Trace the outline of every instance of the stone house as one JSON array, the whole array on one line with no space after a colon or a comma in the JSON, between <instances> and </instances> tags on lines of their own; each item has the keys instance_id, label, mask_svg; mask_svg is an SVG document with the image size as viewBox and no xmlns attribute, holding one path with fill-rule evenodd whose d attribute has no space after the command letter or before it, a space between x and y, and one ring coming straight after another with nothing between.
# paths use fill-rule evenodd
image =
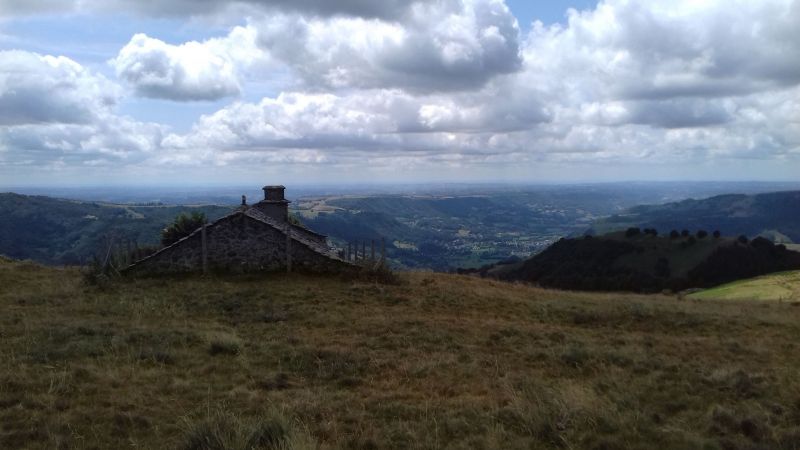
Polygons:
<instances>
[{"instance_id":1,"label":"stone house","mask_svg":"<svg viewBox=\"0 0 800 450\"><path fill-rule=\"evenodd\" d=\"M225 271L241 272L252 271L300 270L314 272L341 272L355 266L336 255L328 246L326 237L289 221L288 210L289 201L284 198L285 186L264 186L264 199L254 205L247 205L243 195L242 205L231 213L198 229L189 235L149 256L134 263L123 271L127 274L143 275L188 272Z\"/></svg>"}]
</instances>

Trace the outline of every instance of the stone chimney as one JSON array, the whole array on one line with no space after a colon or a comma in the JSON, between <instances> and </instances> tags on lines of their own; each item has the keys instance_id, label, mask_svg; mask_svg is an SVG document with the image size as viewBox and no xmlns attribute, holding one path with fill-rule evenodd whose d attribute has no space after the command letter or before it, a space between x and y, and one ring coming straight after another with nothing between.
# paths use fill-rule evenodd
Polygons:
<instances>
[{"instance_id":1,"label":"stone chimney","mask_svg":"<svg viewBox=\"0 0 800 450\"><path fill-rule=\"evenodd\" d=\"M268 216L282 223L288 222L288 205L290 202L285 199L284 195L285 187L281 185L274 186L263 186L264 195L264 199L252 206L257 208Z\"/></svg>"}]
</instances>

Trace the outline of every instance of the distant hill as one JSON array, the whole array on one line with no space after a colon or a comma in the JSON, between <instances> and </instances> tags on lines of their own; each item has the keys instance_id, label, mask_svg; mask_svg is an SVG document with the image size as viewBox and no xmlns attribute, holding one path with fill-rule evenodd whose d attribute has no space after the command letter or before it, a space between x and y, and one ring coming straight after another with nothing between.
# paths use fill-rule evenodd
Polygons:
<instances>
[{"instance_id":1,"label":"distant hill","mask_svg":"<svg viewBox=\"0 0 800 450\"><path fill-rule=\"evenodd\" d=\"M700 200L688 200L660 205L636 206L622 213L595 222L592 228L597 234L626 229L633 226L654 228L663 233L667 233L673 229L680 230L687 229L693 231L703 229L708 231L719 230L725 235L737 236L742 234L752 237L760 235L779 243L800 243L800 191L788 191L750 195L722 195Z\"/></svg>"},{"instance_id":2,"label":"distant hill","mask_svg":"<svg viewBox=\"0 0 800 450\"><path fill-rule=\"evenodd\" d=\"M0 193L0 254L17 259L28 259L47 264L79 264L87 262L101 248L108 237L113 236L117 241L128 240L143 245L153 245L159 242L161 230L182 212L203 211L210 220L220 217L230 211L228 206L203 206L125 205L57 199L43 196L29 196L10 193Z\"/></svg>"},{"instance_id":3,"label":"distant hill","mask_svg":"<svg viewBox=\"0 0 800 450\"><path fill-rule=\"evenodd\" d=\"M656 236L651 234L618 232L598 237L588 236L575 239L562 239L540 254L510 268L494 273L491 268L484 273L503 279L533 282L546 287L575 290L615 290L650 292L666 289L679 290L690 288L715 286L732 281L778 271L800 269L800 253L787 250L784 245L776 245L763 237L747 242L732 238L707 236L702 238L693 235L680 237Z\"/></svg>"}]
</instances>

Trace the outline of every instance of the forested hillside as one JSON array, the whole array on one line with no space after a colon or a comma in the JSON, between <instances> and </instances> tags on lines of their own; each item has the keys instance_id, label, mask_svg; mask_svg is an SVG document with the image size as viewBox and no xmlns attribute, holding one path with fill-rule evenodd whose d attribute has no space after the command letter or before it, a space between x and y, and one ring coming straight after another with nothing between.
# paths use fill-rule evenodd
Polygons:
<instances>
[{"instance_id":1,"label":"forested hillside","mask_svg":"<svg viewBox=\"0 0 800 450\"><path fill-rule=\"evenodd\" d=\"M58 199L41 196L28 196L9 193L0 194L0 253L16 259L29 259L48 264L83 264L90 259L111 240L120 243L129 241L141 245L154 245L159 242L160 232L182 212L201 211L211 220L229 212L231 208L223 206L201 206L123 205Z\"/></svg>"},{"instance_id":2,"label":"forested hillside","mask_svg":"<svg viewBox=\"0 0 800 450\"><path fill-rule=\"evenodd\" d=\"M800 269L800 253L790 251L783 245L776 245L764 238L759 237L751 241L744 237L736 238L718 237L702 232L690 235L655 235L651 228L645 233L632 229L623 233L615 233L603 236L561 240L543 252L498 275L502 279L533 282L543 286L571 290L586 290L658 292L664 289L679 290L710 287L733 281L779 271Z\"/></svg>"}]
</instances>

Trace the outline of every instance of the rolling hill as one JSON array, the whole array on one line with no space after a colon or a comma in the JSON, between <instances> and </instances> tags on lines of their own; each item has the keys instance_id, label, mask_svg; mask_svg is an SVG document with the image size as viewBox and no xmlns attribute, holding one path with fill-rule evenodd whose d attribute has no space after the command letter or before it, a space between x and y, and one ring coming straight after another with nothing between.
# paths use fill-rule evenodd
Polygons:
<instances>
[{"instance_id":1,"label":"rolling hill","mask_svg":"<svg viewBox=\"0 0 800 450\"><path fill-rule=\"evenodd\" d=\"M779 271L800 269L800 253L787 250L784 245L776 245L762 237L752 241L710 236L658 236L651 233L642 233L636 228L628 232L611 233L603 236L563 239L542 252L523 262L496 273L499 278L537 283L543 286L564 289L656 292L665 289L676 290L716 286L727 282Z\"/></svg>"},{"instance_id":2,"label":"rolling hill","mask_svg":"<svg viewBox=\"0 0 800 450\"><path fill-rule=\"evenodd\" d=\"M636 206L622 213L596 221L591 229L598 234L625 229L629 227L654 228L663 233L668 233L671 229L680 230L687 229L693 232L701 229L709 231L720 230L722 234L734 236L743 235L754 237L760 235L779 243L787 243L800 242L800 191L787 191L749 195L724 195L698 200L693 199L659 205Z\"/></svg>"},{"instance_id":3,"label":"rolling hill","mask_svg":"<svg viewBox=\"0 0 800 450\"><path fill-rule=\"evenodd\" d=\"M105 248L110 237L120 243L126 240L134 241L140 245L154 245L159 243L160 232L182 212L201 211L211 220L222 216L230 211L230 206L202 206L126 205L58 199L44 196L30 196L11 193L0 193L0 253L16 259L30 259L38 262L57 265L86 263L101 249Z\"/></svg>"},{"instance_id":4,"label":"rolling hill","mask_svg":"<svg viewBox=\"0 0 800 450\"><path fill-rule=\"evenodd\" d=\"M449 274L403 273L398 285L293 274L124 280L101 286L85 285L79 271L0 259L0 448L221 448L353 449L458 448L513 449L533 448L648 449L657 441L659 449L796 448L800 443L800 351L800 309L794 304L771 302L680 301L674 296L562 292Z\"/></svg>"}]
</instances>

